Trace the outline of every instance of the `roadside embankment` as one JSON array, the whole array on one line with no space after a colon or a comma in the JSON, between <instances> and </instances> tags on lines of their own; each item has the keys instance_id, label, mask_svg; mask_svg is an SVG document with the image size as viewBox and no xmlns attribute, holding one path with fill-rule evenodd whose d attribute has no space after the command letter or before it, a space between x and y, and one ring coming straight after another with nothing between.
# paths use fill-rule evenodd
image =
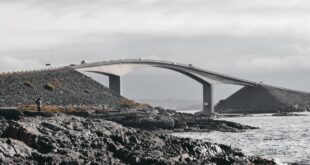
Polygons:
<instances>
[{"instance_id":1,"label":"roadside embankment","mask_svg":"<svg viewBox=\"0 0 310 165\"><path fill-rule=\"evenodd\" d=\"M250 86L244 87L226 99L219 102L219 103L215 108L216 112L223 113L268 113L291 112L297 112L310 111L310 93L296 91L288 89L280 88L264 85L260 85L256 86Z\"/></svg>"},{"instance_id":2,"label":"roadside embankment","mask_svg":"<svg viewBox=\"0 0 310 165\"><path fill-rule=\"evenodd\" d=\"M0 75L0 107L16 107L35 103L35 101L38 97L42 98L45 105L71 106L92 105L115 109L120 109L123 97L115 93L108 88L97 82L89 77L69 68L59 68L61 69L48 70L32 72L14 73L4 75Z\"/></svg>"}]
</instances>

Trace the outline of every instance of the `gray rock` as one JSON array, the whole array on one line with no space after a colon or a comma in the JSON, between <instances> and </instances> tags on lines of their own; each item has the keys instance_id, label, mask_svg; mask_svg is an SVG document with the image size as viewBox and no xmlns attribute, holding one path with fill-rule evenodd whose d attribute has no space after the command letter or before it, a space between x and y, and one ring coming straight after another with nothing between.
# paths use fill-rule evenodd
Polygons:
<instances>
[{"instance_id":1,"label":"gray rock","mask_svg":"<svg viewBox=\"0 0 310 165\"><path fill-rule=\"evenodd\" d=\"M3 118L0 121L8 126L0 128L1 132L0 145L0 164L10 164L14 163L21 164L213 164L226 163L230 164L234 163L238 164L247 163L260 164L253 161L272 164L274 162L258 158L247 157L239 151L224 145L219 145L197 140L186 138L179 138L163 134L157 134L150 132L124 127L121 125L113 122L91 117L82 117L63 114L59 114L56 116L50 117L38 116L28 117L24 116L21 121L9 121Z\"/></svg>"},{"instance_id":2,"label":"gray rock","mask_svg":"<svg viewBox=\"0 0 310 165\"><path fill-rule=\"evenodd\" d=\"M19 120L23 115L24 114L20 111L16 109L0 109L0 116L3 116L5 119L10 120Z\"/></svg>"}]
</instances>

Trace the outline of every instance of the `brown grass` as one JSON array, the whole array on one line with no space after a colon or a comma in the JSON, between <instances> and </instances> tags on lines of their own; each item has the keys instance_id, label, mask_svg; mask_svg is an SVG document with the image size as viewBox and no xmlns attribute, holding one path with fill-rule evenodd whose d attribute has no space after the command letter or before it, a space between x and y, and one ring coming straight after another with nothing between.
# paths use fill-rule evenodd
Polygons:
<instances>
[{"instance_id":1,"label":"brown grass","mask_svg":"<svg viewBox=\"0 0 310 165\"><path fill-rule=\"evenodd\" d=\"M62 113L80 112L82 111L95 110L98 112L112 111L114 110L104 109L100 109L99 107L90 105L80 106L68 106L50 105L44 105L43 107L43 111L45 112ZM37 111L37 106L34 104L30 104L26 105L22 105L17 108L24 111Z\"/></svg>"},{"instance_id":2,"label":"brown grass","mask_svg":"<svg viewBox=\"0 0 310 165\"><path fill-rule=\"evenodd\" d=\"M47 105L43 106L43 111L46 112L51 112L55 113L59 112L60 113L73 112L77 112L78 110L72 107L68 107L52 105ZM37 106L34 104L31 104L27 105L22 105L18 107L18 109L26 111L37 111Z\"/></svg>"},{"instance_id":3,"label":"brown grass","mask_svg":"<svg viewBox=\"0 0 310 165\"><path fill-rule=\"evenodd\" d=\"M43 87L46 89L53 91L55 89L54 85L50 84L52 83L48 83Z\"/></svg>"},{"instance_id":4,"label":"brown grass","mask_svg":"<svg viewBox=\"0 0 310 165\"><path fill-rule=\"evenodd\" d=\"M32 88L33 86L33 84L29 81L25 81L24 84L25 85Z\"/></svg>"},{"instance_id":5,"label":"brown grass","mask_svg":"<svg viewBox=\"0 0 310 165\"><path fill-rule=\"evenodd\" d=\"M62 83L57 79L54 79L50 84L54 86L55 88L59 88L63 87Z\"/></svg>"},{"instance_id":6,"label":"brown grass","mask_svg":"<svg viewBox=\"0 0 310 165\"><path fill-rule=\"evenodd\" d=\"M134 108L143 109L147 107L151 107L149 106L151 105L145 104L138 103L132 100L126 99L122 99L120 102L121 106L129 108Z\"/></svg>"}]
</instances>

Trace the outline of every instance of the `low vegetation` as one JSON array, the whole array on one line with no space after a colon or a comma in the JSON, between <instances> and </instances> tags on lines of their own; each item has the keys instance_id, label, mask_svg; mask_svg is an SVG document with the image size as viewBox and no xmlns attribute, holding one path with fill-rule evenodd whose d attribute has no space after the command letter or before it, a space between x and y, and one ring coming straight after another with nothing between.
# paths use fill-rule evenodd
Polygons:
<instances>
[{"instance_id":1,"label":"low vegetation","mask_svg":"<svg viewBox=\"0 0 310 165\"><path fill-rule=\"evenodd\" d=\"M120 105L125 108L134 108L143 109L147 107L151 107L149 106L151 105L145 104L138 103L132 100L128 99L123 99L120 101Z\"/></svg>"},{"instance_id":2,"label":"low vegetation","mask_svg":"<svg viewBox=\"0 0 310 165\"><path fill-rule=\"evenodd\" d=\"M57 79L54 79L50 84L54 86L55 88L59 88L63 87L62 83Z\"/></svg>"},{"instance_id":3,"label":"low vegetation","mask_svg":"<svg viewBox=\"0 0 310 165\"><path fill-rule=\"evenodd\" d=\"M55 86L53 84L49 83L48 83L43 87L46 89L51 91L55 90Z\"/></svg>"},{"instance_id":4,"label":"low vegetation","mask_svg":"<svg viewBox=\"0 0 310 165\"><path fill-rule=\"evenodd\" d=\"M32 88L33 86L32 82L28 81L26 81L25 80L24 85Z\"/></svg>"},{"instance_id":5,"label":"low vegetation","mask_svg":"<svg viewBox=\"0 0 310 165\"><path fill-rule=\"evenodd\" d=\"M62 113L66 113L77 112L93 110L97 112L109 111L113 111L114 110L108 109L102 109L101 107L88 105L80 106L73 106L75 105L68 106L50 105L44 105L43 107L43 111L45 112ZM22 105L18 107L19 110L28 111L37 111L37 106L34 104L29 104L25 105Z\"/></svg>"}]
</instances>

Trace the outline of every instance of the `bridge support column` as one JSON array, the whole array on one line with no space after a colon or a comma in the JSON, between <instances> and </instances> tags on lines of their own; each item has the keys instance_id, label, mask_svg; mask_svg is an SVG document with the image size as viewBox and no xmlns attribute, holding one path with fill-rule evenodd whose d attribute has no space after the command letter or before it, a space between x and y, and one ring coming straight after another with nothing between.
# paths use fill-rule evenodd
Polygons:
<instances>
[{"instance_id":1,"label":"bridge support column","mask_svg":"<svg viewBox=\"0 0 310 165\"><path fill-rule=\"evenodd\" d=\"M202 114L208 116L212 116L214 113L213 96L213 85L208 83L203 83L203 109Z\"/></svg>"},{"instance_id":2,"label":"bridge support column","mask_svg":"<svg viewBox=\"0 0 310 165\"><path fill-rule=\"evenodd\" d=\"M109 88L115 92L116 93L120 95L121 95L121 77L116 75L109 75Z\"/></svg>"}]
</instances>

